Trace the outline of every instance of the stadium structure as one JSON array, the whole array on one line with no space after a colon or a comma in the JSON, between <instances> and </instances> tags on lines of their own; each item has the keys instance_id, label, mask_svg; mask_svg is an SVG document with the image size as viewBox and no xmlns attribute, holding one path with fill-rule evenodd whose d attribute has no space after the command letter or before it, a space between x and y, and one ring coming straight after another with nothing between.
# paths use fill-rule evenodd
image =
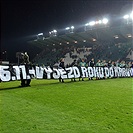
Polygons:
<instances>
[{"instance_id":1,"label":"stadium structure","mask_svg":"<svg viewBox=\"0 0 133 133\"><path fill-rule=\"evenodd\" d=\"M29 42L42 50L33 60L34 65L35 64L42 65L54 65L58 62L60 58L65 58L65 63L66 65L72 63L73 59L79 60L83 58L89 61L92 57L96 60L100 59L103 60L111 60L115 61L118 60L133 61L133 33L132 29L133 25L133 12L131 12L131 14L124 15L121 19L114 22L115 19L111 21L111 19L104 18L96 20L90 22L85 24L82 28L83 29L77 27L71 26L64 29L64 34L61 33L56 30L51 31L49 32L49 36L47 37L42 33L37 34L37 39L33 40Z\"/></svg>"}]
</instances>

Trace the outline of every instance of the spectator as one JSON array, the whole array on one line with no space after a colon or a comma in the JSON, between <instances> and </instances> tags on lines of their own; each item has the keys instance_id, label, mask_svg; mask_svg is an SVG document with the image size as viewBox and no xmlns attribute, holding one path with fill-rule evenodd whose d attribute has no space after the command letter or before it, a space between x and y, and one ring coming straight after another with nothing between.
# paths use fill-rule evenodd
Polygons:
<instances>
[{"instance_id":1,"label":"spectator","mask_svg":"<svg viewBox=\"0 0 133 133\"><path fill-rule=\"evenodd\" d=\"M90 67L94 67L95 65L94 58L92 58L91 61L90 60L88 66ZM91 79L89 76L89 80L93 80L92 76Z\"/></svg>"},{"instance_id":2,"label":"spectator","mask_svg":"<svg viewBox=\"0 0 133 133\"><path fill-rule=\"evenodd\" d=\"M79 64L80 67L86 67L86 63L85 60L83 58L82 61ZM82 77L82 81L84 81L83 77ZM79 82L81 77L79 78ZM81 68L80 68L81 69ZM81 71L81 70L80 70Z\"/></svg>"},{"instance_id":3,"label":"spectator","mask_svg":"<svg viewBox=\"0 0 133 133\"><path fill-rule=\"evenodd\" d=\"M59 64L58 68L59 67L61 69L65 69L64 60L64 58L61 58ZM60 76L59 81L60 82L64 82L64 78L63 80Z\"/></svg>"},{"instance_id":4,"label":"spectator","mask_svg":"<svg viewBox=\"0 0 133 133\"><path fill-rule=\"evenodd\" d=\"M71 63L70 67L77 66L77 61L75 60ZM74 81L76 81L75 78L74 76ZM70 80L73 81L73 79Z\"/></svg>"},{"instance_id":5,"label":"spectator","mask_svg":"<svg viewBox=\"0 0 133 133\"><path fill-rule=\"evenodd\" d=\"M29 56L26 51L24 54L22 52L22 57L23 61L22 59L22 64L25 65L26 71L26 75L29 75L29 66L30 68ZM21 80L21 87L31 86L30 85L31 79L30 78L24 79L23 80L22 74L22 70L20 74Z\"/></svg>"}]
</instances>

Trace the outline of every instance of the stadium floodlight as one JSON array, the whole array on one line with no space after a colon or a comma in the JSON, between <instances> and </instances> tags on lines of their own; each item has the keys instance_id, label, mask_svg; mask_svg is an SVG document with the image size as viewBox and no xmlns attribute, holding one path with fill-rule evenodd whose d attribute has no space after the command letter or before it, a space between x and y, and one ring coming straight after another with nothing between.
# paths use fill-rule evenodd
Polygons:
<instances>
[{"instance_id":1,"label":"stadium floodlight","mask_svg":"<svg viewBox=\"0 0 133 133\"><path fill-rule=\"evenodd\" d=\"M71 26L71 29L74 29L74 26Z\"/></svg>"},{"instance_id":2,"label":"stadium floodlight","mask_svg":"<svg viewBox=\"0 0 133 133\"><path fill-rule=\"evenodd\" d=\"M90 23L86 23L85 26L88 26L89 24Z\"/></svg>"},{"instance_id":3,"label":"stadium floodlight","mask_svg":"<svg viewBox=\"0 0 133 133\"><path fill-rule=\"evenodd\" d=\"M96 42L96 39L94 38L91 39L93 40L91 41Z\"/></svg>"},{"instance_id":4,"label":"stadium floodlight","mask_svg":"<svg viewBox=\"0 0 133 133\"><path fill-rule=\"evenodd\" d=\"M73 33L74 26L70 26L72 27L67 27L65 28L67 35L69 33Z\"/></svg>"},{"instance_id":5,"label":"stadium floodlight","mask_svg":"<svg viewBox=\"0 0 133 133\"><path fill-rule=\"evenodd\" d=\"M98 23L101 24L102 22L102 20L99 20Z\"/></svg>"},{"instance_id":6,"label":"stadium floodlight","mask_svg":"<svg viewBox=\"0 0 133 133\"><path fill-rule=\"evenodd\" d=\"M133 10L130 15L130 18L133 19Z\"/></svg>"},{"instance_id":7,"label":"stadium floodlight","mask_svg":"<svg viewBox=\"0 0 133 133\"><path fill-rule=\"evenodd\" d=\"M102 22L102 20L99 20L94 23L96 24L101 24Z\"/></svg>"},{"instance_id":8,"label":"stadium floodlight","mask_svg":"<svg viewBox=\"0 0 133 133\"><path fill-rule=\"evenodd\" d=\"M127 34L127 37L130 38L133 36L131 34Z\"/></svg>"},{"instance_id":9,"label":"stadium floodlight","mask_svg":"<svg viewBox=\"0 0 133 133\"><path fill-rule=\"evenodd\" d=\"M37 33L37 39L43 39L43 33L39 33L38 35Z\"/></svg>"},{"instance_id":10,"label":"stadium floodlight","mask_svg":"<svg viewBox=\"0 0 133 133\"><path fill-rule=\"evenodd\" d=\"M95 21L93 21L89 22L90 27L91 26L94 26L95 25Z\"/></svg>"},{"instance_id":11,"label":"stadium floodlight","mask_svg":"<svg viewBox=\"0 0 133 133\"><path fill-rule=\"evenodd\" d=\"M114 38L117 39L120 37L117 35L115 35Z\"/></svg>"},{"instance_id":12,"label":"stadium floodlight","mask_svg":"<svg viewBox=\"0 0 133 133\"><path fill-rule=\"evenodd\" d=\"M57 30L53 30L54 33L57 33Z\"/></svg>"},{"instance_id":13,"label":"stadium floodlight","mask_svg":"<svg viewBox=\"0 0 133 133\"><path fill-rule=\"evenodd\" d=\"M74 42L75 43L77 43L76 39Z\"/></svg>"},{"instance_id":14,"label":"stadium floodlight","mask_svg":"<svg viewBox=\"0 0 133 133\"><path fill-rule=\"evenodd\" d=\"M43 36L43 33L39 33L38 36Z\"/></svg>"},{"instance_id":15,"label":"stadium floodlight","mask_svg":"<svg viewBox=\"0 0 133 133\"><path fill-rule=\"evenodd\" d=\"M84 29L86 32L88 25L89 27L89 23L86 23Z\"/></svg>"},{"instance_id":16,"label":"stadium floodlight","mask_svg":"<svg viewBox=\"0 0 133 133\"><path fill-rule=\"evenodd\" d=\"M57 30L54 30L49 32L50 36L50 37L58 35L57 34Z\"/></svg>"},{"instance_id":17,"label":"stadium floodlight","mask_svg":"<svg viewBox=\"0 0 133 133\"><path fill-rule=\"evenodd\" d=\"M107 24L108 23L108 19L107 18L103 18L102 22L104 23L102 24Z\"/></svg>"},{"instance_id":18,"label":"stadium floodlight","mask_svg":"<svg viewBox=\"0 0 133 133\"><path fill-rule=\"evenodd\" d=\"M68 27L64 29L68 30L71 29L69 28L71 27Z\"/></svg>"},{"instance_id":19,"label":"stadium floodlight","mask_svg":"<svg viewBox=\"0 0 133 133\"><path fill-rule=\"evenodd\" d=\"M124 15L123 17L124 19L128 19L129 17L128 13L127 15Z\"/></svg>"},{"instance_id":20,"label":"stadium floodlight","mask_svg":"<svg viewBox=\"0 0 133 133\"><path fill-rule=\"evenodd\" d=\"M99 21L95 21L95 24L99 24Z\"/></svg>"}]
</instances>

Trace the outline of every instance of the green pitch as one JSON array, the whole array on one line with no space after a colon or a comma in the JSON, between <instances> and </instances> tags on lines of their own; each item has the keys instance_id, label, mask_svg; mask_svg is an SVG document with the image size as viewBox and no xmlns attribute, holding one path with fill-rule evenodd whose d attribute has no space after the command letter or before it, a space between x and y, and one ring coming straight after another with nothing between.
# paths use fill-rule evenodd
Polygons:
<instances>
[{"instance_id":1,"label":"green pitch","mask_svg":"<svg viewBox=\"0 0 133 133\"><path fill-rule=\"evenodd\" d=\"M17 87L20 85L20 81L0 83L0 133L133 133L133 120L132 116L133 108L133 103L132 99L133 95L132 91L133 89L133 82L132 78L119 78L117 79L96 80L90 81L86 80L84 81L70 82L70 80L65 80L65 83L58 83L58 80L32 80L31 87L19 88Z\"/></svg>"}]
</instances>

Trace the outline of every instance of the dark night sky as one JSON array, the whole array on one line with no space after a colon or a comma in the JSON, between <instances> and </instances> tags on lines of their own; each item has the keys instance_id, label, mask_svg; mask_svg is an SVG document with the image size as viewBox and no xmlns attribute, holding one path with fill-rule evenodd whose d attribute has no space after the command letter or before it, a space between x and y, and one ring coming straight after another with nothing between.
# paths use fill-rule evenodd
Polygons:
<instances>
[{"instance_id":1,"label":"dark night sky","mask_svg":"<svg viewBox=\"0 0 133 133\"><path fill-rule=\"evenodd\" d=\"M31 46L27 46L30 45L26 43L30 38L33 35L37 34L41 32L46 33L54 29L61 29L66 27L70 25L78 25L87 23L92 17L99 16L107 15L111 14L116 15L114 14L119 15L124 8L130 5L132 9L132 0L1 0L1 52L6 50L7 52L7 57L11 62L15 62L16 60L15 53L18 51L27 51L31 49L32 52L32 50Z\"/></svg>"}]
</instances>

